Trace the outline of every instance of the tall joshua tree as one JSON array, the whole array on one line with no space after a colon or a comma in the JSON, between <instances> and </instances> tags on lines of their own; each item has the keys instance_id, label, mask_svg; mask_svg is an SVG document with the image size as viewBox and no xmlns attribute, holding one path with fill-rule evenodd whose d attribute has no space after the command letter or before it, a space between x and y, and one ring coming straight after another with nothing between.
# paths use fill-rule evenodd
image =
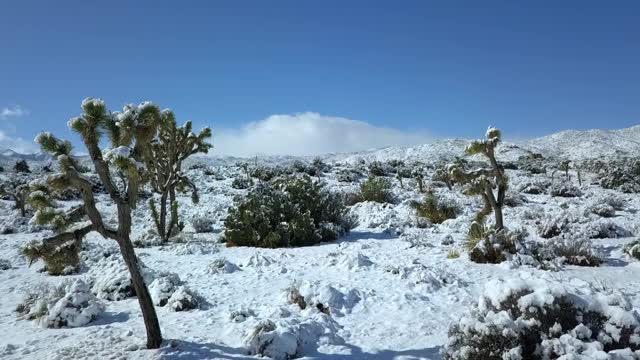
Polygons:
<instances>
[{"instance_id":1,"label":"tall joshua tree","mask_svg":"<svg viewBox=\"0 0 640 360\"><path fill-rule=\"evenodd\" d=\"M54 190L73 188L80 192L85 212L91 222L87 225L73 230L64 230L64 216L43 216L42 221L57 219L61 224L55 225L56 235L43 241L41 246L42 251L53 250L70 242L78 242L91 231L96 231L104 237L115 240L118 244L125 263L130 273L132 284L142 311L147 335L147 348L158 348L162 341L161 332L153 303L143 279L130 237L131 227L131 211L136 207L138 192L144 177L143 160L149 157L148 146L156 135L161 116L159 108L151 103L125 106L122 112L110 113L101 99L86 98L82 103L83 114L69 121L68 126L80 135L87 149L95 170L117 210L117 227L113 228L106 224L103 216L96 207L95 195L92 190L92 184L80 174L78 164L71 155L71 142L60 140L50 133L42 133L36 137L36 142L46 151L58 159L60 172L49 177L47 183ZM99 140L104 132L108 135L112 148L103 155Z\"/></svg>"},{"instance_id":2,"label":"tall joshua tree","mask_svg":"<svg viewBox=\"0 0 640 360\"><path fill-rule=\"evenodd\" d=\"M176 190L181 191L187 189L191 189L192 201L196 204L199 200L197 188L195 184L181 172L182 162L195 153L206 153L213 146L205 141L211 137L211 129L205 128L197 135L192 132L192 124L189 120L182 126L178 128L173 112L165 109L161 114L161 120L158 132L158 137L152 141L147 163L149 181L154 191L161 195L158 212L153 197L148 201L158 233L162 241L166 241L174 234L178 227L178 203L176 199ZM167 226L167 201L170 206L170 220Z\"/></svg>"},{"instance_id":3,"label":"tall joshua tree","mask_svg":"<svg viewBox=\"0 0 640 360\"><path fill-rule=\"evenodd\" d=\"M475 140L470 143L464 151L469 155L481 154L489 161L489 167L481 168L473 170L466 170L462 162L456 162L449 167L452 177L455 181L464 185L464 194L472 196L481 196L484 202L484 206L476 216L476 222L483 222L486 217L493 210L495 217L495 230L499 231L504 228L502 206L503 208L505 195L508 185L508 179L505 174L503 168L497 161L495 157L495 152L496 146L501 142L501 134L500 129L489 127L486 134L486 139L482 140Z\"/></svg>"}]
</instances>

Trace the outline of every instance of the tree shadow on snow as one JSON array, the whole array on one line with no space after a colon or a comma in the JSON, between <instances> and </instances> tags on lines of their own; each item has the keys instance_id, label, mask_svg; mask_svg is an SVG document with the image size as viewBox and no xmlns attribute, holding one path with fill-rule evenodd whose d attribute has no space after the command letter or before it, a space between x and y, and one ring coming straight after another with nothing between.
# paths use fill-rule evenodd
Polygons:
<instances>
[{"instance_id":1,"label":"tree shadow on snow","mask_svg":"<svg viewBox=\"0 0 640 360\"><path fill-rule=\"evenodd\" d=\"M359 240L387 240L399 238L397 237L399 236L390 234L386 232L357 231L351 231L350 233L340 238L339 242L355 242Z\"/></svg>"},{"instance_id":2,"label":"tree shadow on snow","mask_svg":"<svg viewBox=\"0 0 640 360\"><path fill-rule=\"evenodd\" d=\"M189 341L177 340L171 340L172 346L168 345L159 349L158 352L159 358L165 360L185 360L208 359L224 359L229 360L260 359L261 357L247 355L245 348L234 348L226 346L209 343L202 344ZM398 351L390 350L383 350L373 353L365 352L359 347L347 344L346 347L350 350L348 354L325 354L321 353L307 354L303 354L299 357L306 359L333 360L361 359L384 360L415 360L419 359L434 360L440 360L440 346L422 349Z\"/></svg>"},{"instance_id":3,"label":"tree shadow on snow","mask_svg":"<svg viewBox=\"0 0 640 360\"><path fill-rule=\"evenodd\" d=\"M208 359L255 359L257 358L246 354L246 350L242 348L236 348L210 343L198 343L189 341L177 340L165 340L173 345L168 345L164 346L158 350L159 358L165 360L185 360Z\"/></svg>"},{"instance_id":4,"label":"tree shadow on snow","mask_svg":"<svg viewBox=\"0 0 640 360\"><path fill-rule=\"evenodd\" d=\"M612 252L620 248L617 246L603 246L598 249L602 256L602 260L605 265L612 267L626 267L629 263L619 258L612 257Z\"/></svg>"},{"instance_id":5,"label":"tree shadow on snow","mask_svg":"<svg viewBox=\"0 0 640 360\"><path fill-rule=\"evenodd\" d=\"M112 324L117 323L124 323L128 321L130 317L129 313L123 312L112 312L106 311L99 316L96 320L88 324L87 326L99 326Z\"/></svg>"},{"instance_id":6,"label":"tree shadow on snow","mask_svg":"<svg viewBox=\"0 0 640 360\"><path fill-rule=\"evenodd\" d=\"M364 352L359 347L351 345L345 345L351 350L349 354L315 354L311 358L315 359L332 360L360 359L385 360L416 360L420 359L431 360L441 360L440 351L441 347L437 346L429 348L410 350L394 351L396 350L382 350L374 353Z\"/></svg>"}]
</instances>

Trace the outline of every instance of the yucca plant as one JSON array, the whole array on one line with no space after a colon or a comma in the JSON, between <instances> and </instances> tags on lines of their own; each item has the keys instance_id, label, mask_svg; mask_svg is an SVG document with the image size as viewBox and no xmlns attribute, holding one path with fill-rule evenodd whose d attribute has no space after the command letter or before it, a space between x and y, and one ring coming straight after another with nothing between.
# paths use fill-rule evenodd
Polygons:
<instances>
[{"instance_id":1,"label":"yucca plant","mask_svg":"<svg viewBox=\"0 0 640 360\"><path fill-rule=\"evenodd\" d=\"M54 209L41 198L41 213L51 215L36 217L37 222L53 224L57 235L43 240L37 247L35 254L50 253L70 242L80 244L82 238L92 231L96 231L104 237L115 240L118 244L130 274L132 283L140 305L146 329L148 348L158 348L162 341L161 331L151 297L142 276L130 237L131 229L131 211L136 208L139 191L145 179L145 163L150 157L150 149L149 145L156 136L162 117L159 108L154 104L147 102L137 105L126 105L121 112L110 113L102 99L88 98L82 102L83 113L78 117L71 119L68 124L71 129L80 135L96 172L110 199L117 209L117 227L114 228L105 223L104 217L97 208L95 195L92 189L92 183L79 173L79 165L72 155L72 147L69 141L59 139L50 133L41 133L35 139L42 149L58 159L60 172L48 177L47 184L51 189L60 191L70 188L77 190L81 195L84 210L90 222L79 227L71 228L70 222L77 219ZM103 154L100 141L103 134L108 135L112 147Z\"/></svg>"},{"instance_id":2,"label":"yucca plant","mask_svg":"<svg viewBox=\"0 0 640 360\"><path fill-rule=\"evenodd\" d=\"M176 199L176 191L190 190L193 203L198 203L199 199L197 186L181 170L183 162L192 155L198 153L206 153L213 146L206 142L211 136L211 129L205 128L197 135L192 132L192 124L190 120L178 128L174 113L169 110L165 110L160 113L160 122L158 130L158 136L151 142L145 164L148 170L149 183L155 192L160 194L159 210L153 198L149 198L149 205L157 231L162 241L166 241L177 232L179 222L178 213L178 203ZM170 207L170 219L167 225L167 203Z\"/></svg>"}]
</instances>

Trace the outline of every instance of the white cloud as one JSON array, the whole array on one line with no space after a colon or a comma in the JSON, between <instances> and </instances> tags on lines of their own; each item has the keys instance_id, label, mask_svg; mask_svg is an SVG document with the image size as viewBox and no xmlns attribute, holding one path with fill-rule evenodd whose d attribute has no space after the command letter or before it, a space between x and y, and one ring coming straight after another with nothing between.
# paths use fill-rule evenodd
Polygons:
<instances>
[{"instance_id":1,"label":"white cloud","mask_svg":"<svg viewBox=\"0 0 640 360\"><path fill-rule=\"evenodd\" d=\"M38 151L37 145L32 141L26 140L22 138L18 137L13 137L9 136L4 132L0 130L0 150L10 149L16 152L25 154L34 153Z\"/></svg>"},{"instance_id":2,"label":"white cloud","mask_svg":"<svg viewBox=\"0 0 640 360\"><path fill-rule=\"evenodd\" d=\"M396 145L414 145L428 142L431 138L425 133L408 132L395 129L374 126L366 122L337 117L330 117L311 112L290 115L273 115L263 120L250 123L238 130L222 130L214 131L213 141L214 147L212 154L221 155L247 156L258 155L316 155L337 152L350 152Z\"/></svg>"},{"instance_id":3,"label":"white cloud","mask_svg":"<svg viewBox=\"0 0 640 360\"><path fill-rule=\"evenodd\" d=\"M11 108L7 107L2 108L0 111L0 119L1 119L5 120L6 119L22 117L23 116L28 115L29 111L25 109L18 105Z\"/></svg>"}]
</instances>

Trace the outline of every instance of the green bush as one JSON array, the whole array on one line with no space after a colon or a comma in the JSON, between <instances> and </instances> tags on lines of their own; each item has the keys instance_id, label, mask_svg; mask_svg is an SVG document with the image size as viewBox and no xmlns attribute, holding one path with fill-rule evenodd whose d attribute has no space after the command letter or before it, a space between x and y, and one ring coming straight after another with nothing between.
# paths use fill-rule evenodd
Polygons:
<instances>
[{"instance_id":1,"label":"green bush","mask_svg":"<svg viewBox=\"0 0 640 360\"><path fill-rule=\"evenodd\" d=\"M389 180L383 177L378 177L372 176L362 183L360 187L360 197L362 201L372 201L380 203L391 203L393 200L392 194L390 190L391 188L391 184Z\"/></svg>"},{"instance_id":2,"label":"green bush","mask_svg":"<svg viewBox=\"0 0 640 360\"><path fill-rule=\"evenodd\" d=\"M525 229L521 229L514 231L510 231L506 229L496 230L486 224L478 222L473 222L470 228L465 245L469 253L469 259L474 262L479 263L500 263L507 260L507 254L516 254L519 244L529 235Z\"/></svg>"},{"instance_id":3,"label":"green bush","mask_svg":"<svg viewBox=\"0 0 640 360\"><path fill-rule=\"evenodd\" d=\"M460 213L460 209L458 205L452 202L442 202L432 193L428 193L422 202L414 201L410 204L417 212L418 216L428 219L432 224L440 224L446 220L455 218Z\"/></svg>"},{"instance_id":4,"label":"green bush","mask_svg":"<svg viewBox=\"0 0 640 360\"><path fill-rule=\"evenodd\" d=\"M235 207L231 209L224 223L225 227L224 239L228 246L249 246L271 248L305 246L333 240L350 230L354 225L354 221L349 217L342 196L327 190L323 184L315 182L308 176L297 177L290 176L279 178L272 182L260 184L251 190L246 198L238 200Z\"/></svg>"}]
</instances>

